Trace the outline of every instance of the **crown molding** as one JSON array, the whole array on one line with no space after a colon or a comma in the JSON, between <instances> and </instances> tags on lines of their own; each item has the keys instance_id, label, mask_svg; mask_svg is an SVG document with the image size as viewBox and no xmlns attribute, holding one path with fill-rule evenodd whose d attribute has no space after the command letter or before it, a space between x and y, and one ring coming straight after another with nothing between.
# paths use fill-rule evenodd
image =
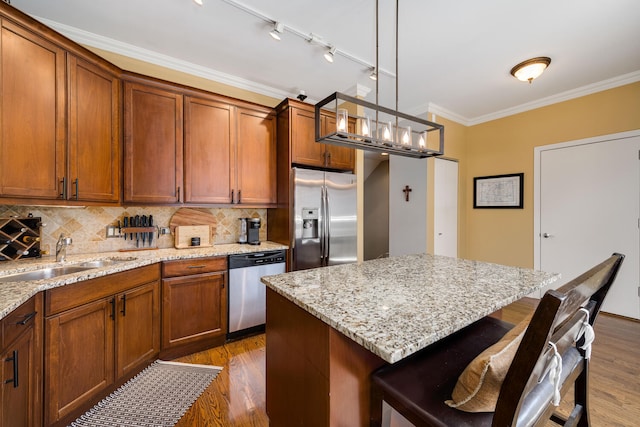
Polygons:
<instances>
[{"instance_id":1,"label":"crown molding","mask_svg":"<svg viewBox=\"0 0 640 427\"><path fill-rule=\"evenodd\" d=\"M167 68L207 79L274 98L279 100L296 95L291 93L234 76L165 55L129 44L105 37L40 17L32 16L37 20L59 32L77 43L82 44Z\"/></svg>"},{"instance_id":2,"label":"crown molding","mask_svg":"<svg viewBox=\"0 0 640 427\"><path fill-rule=\"evenodd\" d=\"M155 52L82 30L40 17L32 16L36 19L78 43L86 45L189 74L275 98L280 99L296 96L295 94L234 76ZM561 102L569 100L640 81L640 71L637 71L574 89L534 101L473 118L468 118L440 106L429 102L413 108L407 113L414 115L429 112L466 126L472 126Z\"/></svg>"},{"instance_id":3,"label":"crown molding","mask_svg":"<svg viewBox=\"0 0 640 427\"><path fill-rule=\"evenodd\" d=\"M517 106L467 120L467 126L471 126L510 116L531 110L570 100L614 88L634 83L640 81L640 71L636 71L592 84L584 86L544 98Z\"/></svg>"}]
</instances>

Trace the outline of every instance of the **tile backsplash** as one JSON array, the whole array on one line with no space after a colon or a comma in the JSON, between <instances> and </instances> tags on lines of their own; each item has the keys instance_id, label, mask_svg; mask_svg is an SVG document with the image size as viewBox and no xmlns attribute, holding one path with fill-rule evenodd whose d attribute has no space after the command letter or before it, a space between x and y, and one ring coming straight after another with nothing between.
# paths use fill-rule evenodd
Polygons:
<instances>
[{"instance_id":1,"label":"tile backsplash","mask_svg":"<svg viewBox=\"0 0 640 427\"><path fill-rule=\"evenodd\" d=\"M67 254L79 254L107 252L131 249L135 249L135 243L121 238L106 238L106 226L115 225L126 216L145 215L153 215L155 225L162 227L168 227L171 217L180 208L176 207L84 207L80 208L33 206L0 205L0 219L13 216L26 217L31 214L35 217L41 217L43 222L41 246L43 250L49 249L51 255L55 250L55 245L61 233L73 239L73 244L67 248ZM267 209L210 208L202 210L211 212L216 219L216 232L213 244L234 243L238 240L240 223L239 218L248 217L261 218L260 240L266 240L267 230ZM169 248L174 247L174 238L171 233L154 238L154 246L161 248Z\"/></svg>"}]
</instances>

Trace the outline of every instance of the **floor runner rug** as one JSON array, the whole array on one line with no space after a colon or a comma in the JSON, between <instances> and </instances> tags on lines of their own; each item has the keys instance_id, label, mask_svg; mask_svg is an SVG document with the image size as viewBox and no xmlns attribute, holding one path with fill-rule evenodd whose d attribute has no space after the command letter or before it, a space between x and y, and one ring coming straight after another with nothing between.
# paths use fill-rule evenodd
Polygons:
<instances>
[{"instance_id":1,"label":"floor runner rug","mask_svg":"<svg viewBox=\"0 0 640 427\"><path fill-rule=\"evenodd\" d=\"M139 427L155 427L174 426L177 422L219 373L222 368L215 366L168 362L157 360L149 366L73 422L72 427L134 426Z\"/></svg>"}]
</instances>

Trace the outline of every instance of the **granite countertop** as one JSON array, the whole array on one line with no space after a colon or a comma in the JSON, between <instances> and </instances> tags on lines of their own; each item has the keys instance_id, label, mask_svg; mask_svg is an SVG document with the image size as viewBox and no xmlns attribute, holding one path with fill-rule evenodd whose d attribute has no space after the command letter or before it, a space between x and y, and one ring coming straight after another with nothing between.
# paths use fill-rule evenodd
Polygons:
<instances>
[{"instance_id":1,"label":"granite countertop","mask_svg":"<svg viewBox=\"0 0 640 427\"><path fill-rule=\"evenodd\" d=\"M388 362L394 363L481 318L559 279L560 275L527 269L425 254L418 254L308 270L263 277L262 281L270 288Z\"/></svg>"},{"instance_id":2,"label":"granite countertop","mask_svg":"<svg viewBox=\"0 0 640 427\"><path fill-rule=\"evenodd\" d=\"M140 267L164 261L215 256L225 256L235 254L287 249L286 245L264 241L259 245L235 244L223 244L200 248L146 250L126 252L110 252L81 255L69 255L64 263L55 262L55 257L44 257L40 259L0 262L0 276L46 268L77 264L92 261L110 259L116 259L121 261L107 266L47 279L16 282L0 282L0 320L34 295L41 291Z\"/></svg>"}]
</instances>

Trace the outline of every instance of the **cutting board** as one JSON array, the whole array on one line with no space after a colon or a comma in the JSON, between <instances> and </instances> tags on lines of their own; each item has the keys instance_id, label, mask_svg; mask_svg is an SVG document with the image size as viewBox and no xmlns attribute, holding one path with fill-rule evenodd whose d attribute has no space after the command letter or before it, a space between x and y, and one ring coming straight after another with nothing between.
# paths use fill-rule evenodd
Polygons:
<instances>
[{"instance_id":1,"label":"cutting board","mask_svg":"<svg viewBox=\"0 0 640 427\"><path fill-rule=\"evenodd\" d=\"M178 226L193 226L206 225L210 226L211 233L209 239L209 240L213 245L216 228L216 220L213 214L206 210L191 208L179 208L170 220L169 225L171 232L175 235L175 228Z\"/></svg>"}]
</instances>

